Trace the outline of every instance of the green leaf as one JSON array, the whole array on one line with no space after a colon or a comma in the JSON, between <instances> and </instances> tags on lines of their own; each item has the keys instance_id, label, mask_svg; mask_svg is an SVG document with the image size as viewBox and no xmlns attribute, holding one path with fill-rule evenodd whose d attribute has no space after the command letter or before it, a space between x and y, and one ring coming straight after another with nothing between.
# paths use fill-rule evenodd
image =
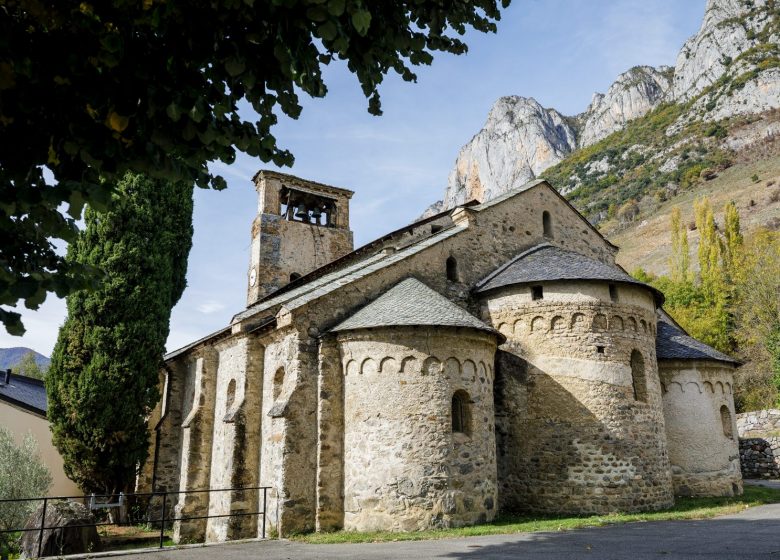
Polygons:
<instances>
[{"instance_id":1,"label":"green leaf","mask_svg":"<svg viewBox=\"0 0 780 560\"><path fill-rule=\"evenodd\" d=\"M345 0L329 0L327 5L328 13L334 16L340 16L344 13L345 7Z\"/></svg>"},{"instance_id":2,"label":"green leaf","mask_svg":"<svg viewBox=\"0 0 780 560\"><path fill-rule=\"evenodd\" d=\"M173 101L166 109L166 114L170 117L172 121L177 122L179 121L183 112L181 108Z\"/></svg>"},{"instance_id":3,"label":"green leaf","mask_svg":"<svg viewBox=\"0 0 780 560\"><path fill-rule=\"evenodd\" d=\"M38 309L45 300L47 296L47 291L43 286L39 285L38 289L36 290L34 294L30 296L25 299L25 306L29 309L34 310Z\"/></svg>"},{"instance_id":4,"label":"green leaf","mask_svg":"<svg viewBox=\"0 0 780 560\"><path fill-rule=\"evenodd\" d=\"M229 75L232 77L238 76L244 72L246 68L246 64L243 60L239 60L235 58L231 58L225 61L225 68Z\"/></svg>"},{"instance_id":5,"label":"green leaf","mask_svg":"<svg viewBox=\"0 0 780 560\"><path fill-rule=\"evenodd\" d=\"M363 10L359 10L352 14L351 20L354 27L360 36L365 36L370 26L371 20L371 15L369 11Z\"/></svg>"},{"instance_id":6,"label":"green leaf","mask_svg":"<svg viewBox=\"0 0 780 560\"><path fill-rule=\"evenodd\" d=\"M71 192L68 202L69 202L68 215L77 220L81 217L86 200L84 197L84 193L78 190Z\"/></svg>"},{"instance_id":7,"label":"green leaf","mask_svg":"<svg viewBox=\"0 0 780 560\"><path fill-rule=\"evenodd\" d=\"M328 10L323 6L313 6L306 11L306 15L311 21L316 22L325 22L328 18Z\"/></svg>"},{"instance_id":8,"label":"green leaf","mask_svg":"<svg viewBox=\"0 0 780 560\"><path fill-rule=\"evenodd\" d=\"M327 41L331 41L336 38L338 33L338 29L335 23L331 20L326 22L318 27L317 31L319 35L323 40Z\"/></svg>"},{"instance_id":9,"label":"green leaf","mask_svg":"<svg viewBox=\"0 0 780 560\"><path fill-rule=\"evenodd\" d=\"M13 336L23 336L26 331L21 320L21 314L0 309L0 320L4 325L7 332Z\"/></svg>"}]
</instances>

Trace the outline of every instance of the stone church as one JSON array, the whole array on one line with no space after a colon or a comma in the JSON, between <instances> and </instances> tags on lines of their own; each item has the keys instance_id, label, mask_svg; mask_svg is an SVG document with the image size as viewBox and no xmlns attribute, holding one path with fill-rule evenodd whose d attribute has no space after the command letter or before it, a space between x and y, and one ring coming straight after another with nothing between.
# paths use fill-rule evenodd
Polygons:
<instances>
[{"instance_id":1,"label":"stone church","mask_svg":"<svg viewBox=\"0 0 780 560\"><path fill-rule=\"evenodd\" d=\"M264 505L261 491L239 489L267 485L268 526L280 535L317 530L412 530L473 524L493 520L499 511L586 514L656 510L672 506L675 495L726 496L742 493L732 389L736 361L689 337L663 310L664 294L636 280L615 264L616 249L546 181L536 180L487 202L473 201L416 222L354 250L349 221L350 191L275 172L261 171L253 178L259 198L257 216L252 225L246 307L223 329L167 355L161 375L162 400L150 419L150 456L139 477L138 491L235 490L179 494L173 515L181 518L255 512ZM258 535L257 515L176 521L175 539L218 541Z\"/></svg>"}]
</instances>

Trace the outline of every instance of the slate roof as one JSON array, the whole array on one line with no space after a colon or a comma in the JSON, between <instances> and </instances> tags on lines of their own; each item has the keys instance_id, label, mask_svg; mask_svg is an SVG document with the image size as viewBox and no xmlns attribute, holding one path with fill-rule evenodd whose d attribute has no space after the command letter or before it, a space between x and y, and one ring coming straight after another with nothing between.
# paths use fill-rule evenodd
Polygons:
<instances>
[{"instance_id":1,"label":"slate roof","mask_svg":"<svg viewBox=\"0 0 780 560\"><path fill-rule=\"evenodd\" d=\"M0 399L30 411L41 415L45 415L47 410L47 397L44 385L41 380L34 379L19 375L11 375L9 384L5 383L5 373L3 370L0 374Z\"/></svg>"},{"instance_id":2,"label":"slate roof","mask_svg":"<svg viewBox=\"0 0 780 560\"><path fill-rule=\"evenodd\" d=\"M389 326L439 326L472 328L501 336L498 332L457 305L416 279L409 278L402 281L332 329L333 332Z\"/></svg>"},{"instance_id":3,"label":"slate roof","mask_svg":"<svg viewBox=\"0 0 780 560\"><path fill-rule=\"evenodd\" d=\"M659 303L663 302L663 295L660 291L633 278L619 267L606 264L592 258L545 243L527 250L500 267L475 285L475 291L479 293L511 285L550 281L569 280L597 280L616 283L632 284L648 288L653 291Z\"/></svg>"},{"instance_id":4,"label":"slate roof","mask_svg":"<svg viewBox=\"0 0 780 560\"><path fill-rule=\"evenodd\" d=\"M230 325L211 333L183 347L174 350L164 355L162 360L167 361L179 356L194 348L204 342L209 340L213 340L219 337L229 334L231 331Z\"/></svg>"},{"instance_id":5,"label":"slate roof","mask_svg":"<svg viewBox=\"0 0 780 560\"><path fill-rule=\"evenodd\" d=\"M396 251L379 251L384 243L399 234L412 230L453 212L458 208L464 208L472 212L481 212L523 192L531 190L540 185L546 185L562 199L588 226L598 233L598 230L583 217L553 188L545 180L536 180L523 185L489 201L477 205L472 201L428 218L423 219L380 238L330 263L275 291L233 316L231 326L254 317L261 317L277 313L282 306L289 311L308 304L360 279L411 257L451 237L456 236L467 230L467 226L454 224L402 247L397 247ZM177 355L192 348L193 344L171 353L166 358ZM198 343L223 335L224 329L202 339Z\"/></svg>"},{"instance_id":6,"label":"slate roof","mask_svg":"<svg viewBox=\"0 0 780 560\"><path fill-rule=\"evenodd\" d=\"M466 225L453 225L391 253L380 252L375 254L363 252L375 249L383 241L399 233L407 231L453 212L458 208L466 208L470 211L481 212L517 195L540 185L546 185L564 201L571 206L561 195L544 180L536 180L525 184L487 202L475 205L471 201L428 218L423 219L380 238L332 262L273 292L233 317L231 325L256 315L265 314L280 304L291 310L306 304L365 276L401 261L466 230ZM583 216L582 221L598 232ZM577 216L581 215L572 207Z\"/></svg>"},{"instance_id":7,"label":"slate roof","mask_svg":"<svg viewBox=\"0 0 780 560\"><path fill-rule=\"evenodd\" d=\"M657 360L711 360L724 362L740 366L740 362L691 337L670 318L663 310L659 310L658 315L656 345Z\"/></svg>"},{"instance_id":8,"label":"slate roof","mask_svg":"<svg viewBox=\"0 0 780 560\"><path fill-rule=\"evenodd\" d=\"M287 292L276 295L272 294L271 298L264 300L233 316L232 324L262 313L266 314L279 305L291 310L309 303L346 285L406 259L450 237L457 235L466 230L466 226L452 226L392 253L380 252L327 273Z\"/></svg>"}]
</instances>

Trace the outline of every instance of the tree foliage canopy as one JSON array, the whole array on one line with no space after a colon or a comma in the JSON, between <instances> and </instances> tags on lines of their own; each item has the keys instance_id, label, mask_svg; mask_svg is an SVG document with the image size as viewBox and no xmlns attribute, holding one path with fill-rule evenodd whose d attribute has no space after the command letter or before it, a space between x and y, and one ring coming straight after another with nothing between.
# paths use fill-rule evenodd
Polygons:
<instances>
[{"instance_id":1,"label":"tree foliage canopy","mask_svg":"<svg viewBox=\"0 0 780 560\"><path fill-rule=\"evenodd\" d=\"M216 0L208 2L165 2L160 0L62 1L6 0L0 8L0 236L4 239L0 261L0 305L13 306L20 300L35 309L51 290L61 295L84 285L85 267L57 256L50 239L75 240L76 224L85 201L98 208L112 201L107 187L129 170L151 177L222 189L226 181L208 171L208 161L234 162L237 151L281 165L292 163L292 154L278 146L272 132L278 110L295 119L300 113L299 92L320 98L327 93L321 69L334 60L343 60L359 81L372 114L381 114L379 86L391 70L407 81L415 81L414 66L431 63L435 51L462 54L468 49L459 37L470 27L482 32L494 32L501 8L510 0L400 0L381 2L358 0ZM18 314L0 308L0 318L12 333L23 333ZM245 103L255 111L257 121L247 120L238 110ZM67 202L67 216L57 209ZM53 180L44 174L44 166L52 172Z\"/></svg>"},{"instance_id":2,"label":"tree foliage canopy","mask_svg":"<svg viewBox=\"0 0 780 560\"><path fill-rule=\"evenodd\" d=\"M36 358L35 353L31 351L25 354L15 367L13 368L18 373L27 377L38 379L44 379L46 374L47 368L42 368L38 364Z\"/></svg>"},{"instance_id":3,"label":"tree foliage canopy","mask_svg":"<svg viewBox=\"0 0 780 560\"><path fill-rule=\"evenodd\" d=\"M713 209L707 198L696 200L694 211L699 237L697 253L698 273L689 270L689 245L679 208L673 209L671 217L672 253L670 259L670 276L653 276L639 269L632 274L660 289L666 296L665 308L683 328L694 337L724 352L739 356L745 363L735 374L735 402L739 410L756 410L780 405L780 236L777 232L761 229L746 238L741 233L739 215L734 203L730 202L724 207L722 232L716 227Z\"/></svg>"},{"instance_id":4,"label":"tree foliage canopy","mask_svg":"<svg viewBox=\"0 0 780 560\"><path fill-rule=\"evenodd\" d=\"M98 290L79 290L68 297L68 316L59 334L46 382L49 401L48 416L52 426L53 440L63 459L66 474L86 491L114 493L133 481L137 465L146 459L148 443L146 417L159 398L158 377L169 329L170 311L185 290L187 261L192 237L192 187L179 183L166 184L139 175L129 174L117 184L116 199L110 211L100 213L87 209L86 228L69 250L67 260L102 268L107 276Z\"/></svg>"},{"instance_id":5,"label":"tree foliage canopy","mask_svg":"<svg viewBox=\"0 0 780 560\"><path fill-rule=\"evenodd\" d=\"M29 498L45 496L50 488L52 480L51 474L38 455L38 447L36 441L29 432L18 446L8 428L0 426L0 484L0 500ZM31 501L27 502L0 502L0 531L23 528L31 513L38 507L39 502ZM0 534L0 547L8 547L12 534Z\"/></svg>"}]
</instances>

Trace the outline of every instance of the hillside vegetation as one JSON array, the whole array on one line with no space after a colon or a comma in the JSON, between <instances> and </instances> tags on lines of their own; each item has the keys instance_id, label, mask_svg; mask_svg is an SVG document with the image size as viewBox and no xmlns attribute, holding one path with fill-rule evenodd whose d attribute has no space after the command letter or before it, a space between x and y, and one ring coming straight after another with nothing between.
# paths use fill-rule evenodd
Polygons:
<instances>
[{"instance_id":1,"label":"hillside vegetation","mask_svg":"<svg viewBox=\"0 0 780 560\"><path fill-rule=\"evenodd\" d=\"M718 27L740 25L747 30L747 38L756 43L733 59L725 55L720 61L725 70L718 80L689 100L662 104L643 116L628 122L624 128L596 143L577 150L541 175L555 185L593 222L599 224L615 217L625 224L653 210L653 206L712 179L741 160L747 147L753 148L759 159L778 153L777 138L780 132L778 111L743 116L741 92L747 88L756 88L758 76L772 76L780 67L780 47L776 40L780 27L780 5L772 1L751 16L765 18L766 24L758 31L752 31L746 16L719 22ZM746 129L753 131L752 136L743 134ZM719 114L732 115L726 118L718 118Z\"/></svg>"},{"instance_id":2,"label":"hillside vegetation","mask_svg":"<svg viewBox=\"0 0 780 560\"><path fill-rule=\"evenodd\" d=\"M604 221L601 225L602 232L620 248L616 261L628 271L640 267L653 274L668 274L671 251L670 236L670 218L673 208L678 207L686 220L692 253L696 253L699 241L699 231L691 229L694 203L697 198L708 197L716 210L715 217L717 225L723 223L722 209L728 201L734 201L740 216L743 231L750 233L762 228L776 230L780 224L780 154L753 162L738 163L727 169L711 181L703 181L665 201L659 202L652 200L640 205L643 209L637 219L623 225L616 218Z\"/></svg>"},{"instance_id":3,"label":"hillside vegetation","mask_svg":"<svg viewBox=\"0 0 780 560\"><path fill-rule=\"evenodd\" d=\"M740 164L738 175L743 172L745 165L772 158L780 153L780 112L775 111L759 115L734 117L714 123L696 121L688 124L675 134L666 133L684 114L686 105L663 105L647 115L629 123L626 128L591 146L579 150L542 174L593 222L609 233L656 211L661 204L679 195L688 193L713 180L735 165Z\"/></svg>"},{"instance_id":4,"label":"hillside vegetation","mask_svg":"<svg viewBox=\"0 0 780 560\"><path fill-rule=\"evenodd\" d=\"M725 70L719 79L691 99L675 103L664 103L600 141L575 151L541 175L551 182L613 242L621 248L617 262L641 280L660 288L667 296L665 308L692 336L745 362L736 375L735 402L741 411L780 405L780 109L742 115L743 92L753 87L751 95L759 95L758 76L775 76L780 65L780 45L772 39L780 29L780 9L771 1L766 8L768 24L748 38L758 42L733 59L726 57L720 61ZM736 21L726 20L718 25L734 25Z\"/></svg>"}]
</instances>

